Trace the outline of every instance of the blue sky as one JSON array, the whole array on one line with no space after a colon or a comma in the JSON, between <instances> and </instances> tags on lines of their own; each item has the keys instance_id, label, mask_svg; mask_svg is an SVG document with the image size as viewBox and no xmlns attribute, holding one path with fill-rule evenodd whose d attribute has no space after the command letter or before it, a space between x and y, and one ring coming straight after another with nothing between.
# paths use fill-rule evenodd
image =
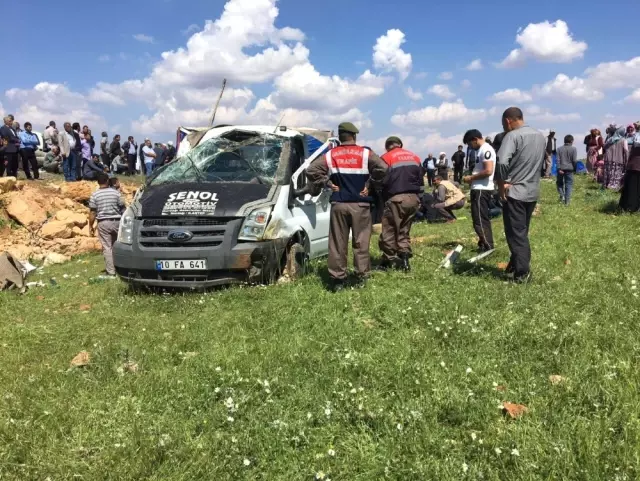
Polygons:
<instances>
[{"instance_id":1,"label":"blue sky","mask_svg":"<svg viewBox=\"0 0 640 481\"><path fill-rule=\"evenodd\" d=\"M473 2L400 2L327 0L310 8L309 3L291 0L193 0L189 2L166 0L111 1L108 6L92 2L81 6L64 0L54 8L42 0L21 0L21 11L43 12L34 19L18 15L5 28L5 38L15 38L21 64L0 79L0 101L3 111L14 113L20 122L31 121L38 131L50 120L86 122L94 130L166 141L173 138L177 125L205 125L223 76L230 81L217 121L228 123L276 123L284 113L286 125L332 128L341 120L352 120L361 127L361 138L378 150L386 135L400 134L408 147L419 153L453 149L468 127L490 134L499 131L501 110L511 105L522 106L529 123L542 130L553 128L560 134L584 134L593 126L603 127L609 122L627 123L640 119L640 51L634 34L637 30L633 1L620 2L614 8L585 8L584 2L541 0L532 5L498 1L486 6Z\"/></svg>"}]
</instances>

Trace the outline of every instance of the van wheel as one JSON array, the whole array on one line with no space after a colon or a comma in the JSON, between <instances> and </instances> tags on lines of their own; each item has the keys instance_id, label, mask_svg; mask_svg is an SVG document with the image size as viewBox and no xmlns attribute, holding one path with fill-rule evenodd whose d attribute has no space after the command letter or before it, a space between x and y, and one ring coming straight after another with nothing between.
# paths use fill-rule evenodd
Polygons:
<instances>
[{"instance_id":1,"label":"van wheel","mask_svg":"<svg viewBox=\"0 0 640 481\"><path fill-rule=\"evenodd\" d=\"M296 280L300 279L306 275L309 267L309 255L306 250L305 247L298 243L294 243L288 248L287 255L286 269L285 274L287 274L291 280Z\"/></svg>"}]
</instances>

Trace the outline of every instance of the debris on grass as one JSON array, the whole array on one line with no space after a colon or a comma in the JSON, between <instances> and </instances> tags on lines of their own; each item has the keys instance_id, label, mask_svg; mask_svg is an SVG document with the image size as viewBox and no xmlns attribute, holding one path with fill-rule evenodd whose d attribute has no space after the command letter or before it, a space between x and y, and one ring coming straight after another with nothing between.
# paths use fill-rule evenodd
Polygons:
<instances>
[{"instance_id":1,"label":"debris on grass","mask_svg":"<svg viewBox=\"0 0 640 481\"><path fill-rule=\"evenodd\" d=\"M502 403L503 414L508 416L512 419L517 419L527 412L528 412L528 408L523 405L506 402Z\"/></svg>"},{"instance_id":2,"label":"debris on grass","mask_svg":"<svg viewBox=\"0 0 640 481\"><path fill-rule=\"evenodd\" d=\"M90 364L90 356L89 352L85 351L82 351L76 355L71 361L70 363L71 367L82 367L86 366Z\"/></svg>"},{"instance_id":3,"label":"debris on grass","mask_svg":"<svg viewBox=\"0 0 640 481\"><path fill-rule=\"evenodd\" d=\"M562 376L558 375L551 375L550 377L549 375L549 380L552 385L558 385L564 383L566 380L567 379Z\"/></svg>"},{"instance_id":4,"label":"debris on grass","mask_svg":"<svg viewBox=\"0 0 640 481\"><path fill-rule=\"evenodd\" d=\"M450 251L440 265L440 268L444 268L447 269L451 267L451 265L455 264L464 248L462 245L458 245L453 251Z\"/></svg>"},{"instance_id":5,"label":"debris on grass","mask_svg":"<svg viewBox=\"0 0 640 481\"><path fill-rule=\"evenodd\" d=\"M134 374L138 372L139 368L138 364L136 362L132 361L128 361L124 363L123 364L123 365L118 368L118 372L122 375L127 374L125 373L130 373Z\"/></svg>"},{"instance_id":6,"label":"debris on grass","mask_svg":"<svg viewBox=\"0 0 640 481\"><path fill-rule=\"evenodd\" d=\"M91 305L87 304L83 304L79 306L79 310L83 312L87 312L91 310Z\"/></svg>"},{"instance_id":7,"label":"debris on grass","mask_svg":"<svg viewBox=\"0 0 640 481\"><path fill-rule=\"evenodd\" d=\"M501 263L497 263L497 268L503 271L505 271L506 270L508 266L508 262L499 262Z\"/></svg>"}]
</instances>

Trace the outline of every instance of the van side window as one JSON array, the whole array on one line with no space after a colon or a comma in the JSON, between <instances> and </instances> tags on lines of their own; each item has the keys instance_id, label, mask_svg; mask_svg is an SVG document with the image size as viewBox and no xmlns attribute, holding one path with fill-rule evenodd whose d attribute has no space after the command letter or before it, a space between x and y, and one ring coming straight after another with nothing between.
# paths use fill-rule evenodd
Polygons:
<instances>
[{"instance_id":1,"label":"van side window","mask_svg":"<svg viewBox=\"0 0 640 481\"><path fill-rule=\"evenodd\" d=\"M296 172L304 162L305 160L304 148L302 144L302 140L299 138L295 138L292 143L293 149L293 158L291 163L292 169L292 174ZM304 188L307 182L306 175L302 174L304 175L300 175L297 181L296 189L300 189Z\"/></svg>"}]
</instances>

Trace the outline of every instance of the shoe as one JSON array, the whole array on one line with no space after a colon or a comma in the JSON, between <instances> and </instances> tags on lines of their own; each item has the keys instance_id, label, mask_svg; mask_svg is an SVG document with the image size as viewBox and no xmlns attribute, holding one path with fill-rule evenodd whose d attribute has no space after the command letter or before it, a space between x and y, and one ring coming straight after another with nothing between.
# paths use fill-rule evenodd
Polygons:
<instances>
[{"instance_id":1,"label":"shoe","mask_svg":"<svg viewBox=\"0 0 640 481\"><path fill-rule=\"evenodd\" d=\"M365 288L367 283L368 279L367 277L358 277L358 278L354 285L353 286L354 289L361 289Z\"/></svg>"},{"instance_id":2,"label":"shoe","mask_svg":"<svg viewBox=\"0 0 640 481\"><path fill-rule=\"evenodd\" d=\"M331 287L331 292L334 293L338 293L344 291L346 286L344 281L340 280L335 280L337 281L334 281Z\"/></svg>"},{"instance_id":3,"label":"shoe","mask_svg":"<svg viewBox=\"0 0 640 481\"><path fill-rule=\"evenodd\" d=\"M410 255L407 253L403 253L399 255L399 269L405 272L410 272L411 270L409 259L410 259Z\"/></svg>"},{"instance_id":4,"label":"shoe","mask_svg":"<svg viewBox=\"0 0 640 481\"><path fill-rule=\"evenodd\" d=\"M513 282L517 284L526 284L531 282L532 278L532 276L530 272L525 274L514 275Z\"/></svg>"},{"instance_id":5,"label":"shoe","mask_svg":"<svg viewBox=\"0 0 640 481\"><path fill-rule=\"evenodd\" d=\"M385 272L392 268L393 268L393 262L389 259L385 257L376 268L376 270Z\"/></svg>"}]
</instances>

